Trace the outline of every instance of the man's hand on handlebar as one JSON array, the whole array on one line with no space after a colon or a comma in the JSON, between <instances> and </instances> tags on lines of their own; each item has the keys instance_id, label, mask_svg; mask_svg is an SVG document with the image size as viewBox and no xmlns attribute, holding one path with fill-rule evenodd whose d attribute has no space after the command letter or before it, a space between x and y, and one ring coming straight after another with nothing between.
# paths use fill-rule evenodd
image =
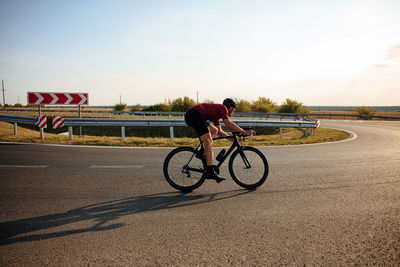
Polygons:
<instances>
[{"instance_id":1,"label":"man's hand on handlebar","mask_svg":"<svg viewBox=\"0 0 400 267\"><path fill-rule=\"evenodd\" d=\"M255 135L256 133L254 130L250 129L249 130L245 130L245 133L244 134L248 136Z\"/></svg>"}]
</instances>

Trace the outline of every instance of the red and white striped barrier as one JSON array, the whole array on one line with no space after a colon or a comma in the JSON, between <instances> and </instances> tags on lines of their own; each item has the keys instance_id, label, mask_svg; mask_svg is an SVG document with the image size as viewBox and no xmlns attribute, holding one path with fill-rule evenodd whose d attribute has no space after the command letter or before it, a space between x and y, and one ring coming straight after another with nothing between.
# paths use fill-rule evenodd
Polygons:
<instances>
[{"instance_id":1,"label":"red and white striped barrier","mask_svg":"<svg viewBox=\"0 0 400 267\"><path fill-rule=\"evenodd\" d=\"M39 115L41 116L37 116L36 119L35 125L39 126L41 128L47 128L47 116L45 115Z\"/></svg>"},{"instance_id":2,"label":"red and white striped barrier","mask_svg":"<svg viewBox=\"0 0 400 267\"><path fill-rule=\"evenodd\" d=\"M57 129L63 127L64 125L64 118L59 116L55 116L52 121L53 129Z\"/></svg>"},{"instance_id":3,"label":"red and white striped barrier","mask_svg":"<svg viewBox=\"0 0 400 267\"><path fill-rule=\"evenodd\" d=\"M317 120L314 125L313 129L317 129L320 125L320 121L318 120Z\"/></svg>"}]
</instances>

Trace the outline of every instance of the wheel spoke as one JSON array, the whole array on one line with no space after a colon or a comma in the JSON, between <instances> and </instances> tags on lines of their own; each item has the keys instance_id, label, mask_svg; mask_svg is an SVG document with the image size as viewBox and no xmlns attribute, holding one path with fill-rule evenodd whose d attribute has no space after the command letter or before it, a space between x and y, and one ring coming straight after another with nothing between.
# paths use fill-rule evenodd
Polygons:
<instances>
[{"instance_id":1,"label":"wheel spoke","mask_svg":"<svg viewBox=\"0 0 400 267\"><path fill-rule=\"evenodd\" d=\"M202 184L204 180L203 176L203 172L204 168L202 160L199 159L193 156L193 149L188 147L182 147L172 151L167 157L164 163L164 175L167 180L174 188L185 191L193 190Z\"/></svg>"},{"instance_id":2,"label":"wheel spoke","mask_svg":"<svg viewBox=\"0 0 400 267\"><path fill-rule=\"evenodd\" d=\"M241 154L238 150L233 154L229 164L229 168L231 175L235 182L242 186L246 188L254 188L262 184L265 180L268 174L268 164L265 158L262 153L258 150L254 148L250 147L244 147Z\"/></svg>"}]
</instances>

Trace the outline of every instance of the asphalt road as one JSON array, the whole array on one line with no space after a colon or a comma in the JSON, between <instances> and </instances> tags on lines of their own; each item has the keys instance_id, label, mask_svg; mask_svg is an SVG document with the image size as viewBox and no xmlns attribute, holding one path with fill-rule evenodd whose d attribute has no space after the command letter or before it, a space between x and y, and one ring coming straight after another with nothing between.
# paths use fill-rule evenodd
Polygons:
<instances>
[{"instance_id":1,"label":"asphalt road","mask_svg":"<svg viewBox=\"0 0 400 267\"><path fill-rule=\"evenodd\" d=\"M329 144L274 147L260 147L270 163L270 174L264 185L256 191L243 190L230 179L220 184L209 180L193 193L183 194L172 189L163 178L162 169L163 160L171 148L106 148L0 144L0 266L87 265L172 265L176 266L209 265L265 265L318 266L380 265L391 266L400 264L400 122L336 121L323 121L322 126L350 130L358 136L353 140ZM222 175L228 176L227 165L223 165Z\"/></svg>"}]
</instances>

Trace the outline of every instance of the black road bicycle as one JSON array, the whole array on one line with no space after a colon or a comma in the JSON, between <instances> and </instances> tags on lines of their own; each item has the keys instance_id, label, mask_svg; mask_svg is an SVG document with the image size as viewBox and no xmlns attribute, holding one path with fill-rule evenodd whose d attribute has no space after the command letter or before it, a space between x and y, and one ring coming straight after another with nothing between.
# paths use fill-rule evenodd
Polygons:
<instances>
[{"instance_id":1,"label":"black road bicycle","mask_svg":"<svg viewBox=\"0 0 400 267\"><path fill-rule=\"evenodd\" d=\"M231 136L217 137L212 140L233 138L233 142L228 151L223 150L218 154L217 159L218 163L215 170L219 175L219 168L229 156L232 153L229 160L229 172L233 180L239 185L248 189L255 189L264 183L268 176L269 168L267 160L261 151L251 146L242 146L239 140L244 140L247 135L233 132ZM204 154L204 149L201 141L196 147L179 147L171 151L167 156L164 162L163 167L164 176L169 184L176 189L183 191L191 191L201 186L206 179L204 175L206 168L206 162Z\"/></svg>"}]
</instances>

